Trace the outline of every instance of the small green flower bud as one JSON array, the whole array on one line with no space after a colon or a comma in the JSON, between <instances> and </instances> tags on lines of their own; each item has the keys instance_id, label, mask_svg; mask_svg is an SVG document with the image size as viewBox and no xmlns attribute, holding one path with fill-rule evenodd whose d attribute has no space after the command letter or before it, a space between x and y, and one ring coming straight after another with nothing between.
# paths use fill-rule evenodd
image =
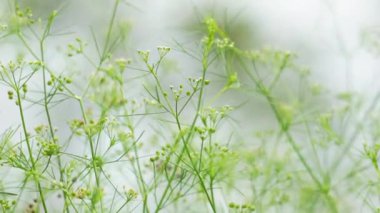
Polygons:
<instances>
[{"instance_id":1,"label":"small green flower bud","mask_svg":"<svg viewBox=\"0 0 380 213\"><path fill-rule=\"evenodd\" d=\"M71 84L72 83L72 79L68 78L65 78L65 82L68 84Z\"/></svg>"},{"instance_id":2,"label":"small green flower bud","mask_svg":"<svg viewBox=\"0 0 380 213\"><path fill-rule=\"evenodd\" d=\"M25 94L28 90L27 85L25 84L23 84L22 89Z\"/></svg>"},{"instance_id":3,"label":"small green flower bud","mask_svg":"<svg viewBox=\"0 0 380 213\"><path fill-rule=\"evenodd\" d=\"M157 48L160 58L163 58L171 49L169 47L165 47L162 46L158 47Z\"/></svg>"},{"instance_id":4,"label":"small green flower bud","mask_svg":"<svg viewBox=\"0 0 380 213\"><path fill-rule=\"evenodd\" d=\"M14 95L13 91L8 91L8 99L12 100Z\"/></svg>"},{"instance_id":5,"label":"small green flower bud","mask_svg":"<svg viewBox=\"0 0 380 213\"><path fill-rule=\"evenodd\" d=\"M145 51L139 50L138 53L139 54L143 61L147 63L149 59L149 56L150 52L149 51Z\"/></svg>"},{"instance_id":6,"label":"small green flower bud","mask_svg":"<svg viewBox=\"0 0 380 213\"><path fill-rule=\"evenodd\" d=\"M230 207L228 208L235 208L236 206L236 204L232 202L231 203L230 202L228 206Z\"/></svg>"}]
</instances>

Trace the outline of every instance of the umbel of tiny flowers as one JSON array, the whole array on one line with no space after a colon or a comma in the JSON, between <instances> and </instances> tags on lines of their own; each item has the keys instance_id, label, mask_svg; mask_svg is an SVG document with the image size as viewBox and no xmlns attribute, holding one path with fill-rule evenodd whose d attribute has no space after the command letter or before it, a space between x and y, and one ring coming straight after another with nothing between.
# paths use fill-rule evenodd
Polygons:
<instances>
[{"instance_id":1,"label":"umbel of tiny flowers","mask_svg":"<svg viewBox=\"0 0 380 213\"><path fill-rule=\"evenodd\" d=\"M164 58L166 55L167 54L169 53L171 49L170 47L162 46L158 46L157 48L159 55L160 59Z\"/></svg>"},{"instance_id":2,"label":"umbel of tiny flowers","mask_svg":"<svg viewBox=\"0 0 380 213\"><path fill-rule=\"evenodd\" d=\"M147 51L139 50L137 52L140 56L142 60L146 63L148 63L150 52L151 51L145 50Z\"/></svg>"}]
</instances>

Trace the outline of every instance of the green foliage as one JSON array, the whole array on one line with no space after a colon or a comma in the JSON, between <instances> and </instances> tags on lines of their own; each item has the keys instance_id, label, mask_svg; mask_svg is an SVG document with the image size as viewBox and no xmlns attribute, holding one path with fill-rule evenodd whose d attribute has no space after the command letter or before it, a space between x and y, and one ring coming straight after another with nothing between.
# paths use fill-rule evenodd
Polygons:
<instances>
[{"instance_id":1,"label":"green foliage","mask_svg":"<svg viewBox=\"0 0 380 213\"><path fill-rule=\"evenodd\" d=\"M129 23L118 20L123 1L114 0L107 29L98 34L91 30L91 40L67 34L70 41L64 51L55 51L48 41L55 36L53 30L57 20L63 11L53 11L46 18L33 15L31 9L23 8L14 1L9 16L1 26L2 42L13 39L21 52L14 60L0 61L0 76L1 90L17 111L18 124L10 127L0 135L0 207L2 212L187 212L347 212L362 204L365 209L376 210L379 204L372 199L380 194L378 185L380 176L378 161L380 148L378 141L380 123L378 112L378 96L368 103L353 92L343 92L336 95L327 93L320 84L311 81L310 70L298 64L295 53L268 48L249 50L239 48L213 17L206 17L201 24L205 31L200 42L194 41L194 53L179 42L172 46L158 46L156 50L137 50L132 56L136 61L121 56L131 50L122 48L130 30ZM198 71L193 73L179 71L182 77L168 83L164 63L175 53L197 60L191 68ZM261 127L261 122L252 116L263 114L273 125L271 129L257 129L238 120L234 113L240 110L249 121ZM75 67L54 67L47 55L53 52ZM240 107L251 100L267 110L244 112ZM37 110L38 126L34 123L32 109ZM321 106L315 103L325 96L327 101ZM77 65L78 61L87 65L83 70ZM361 200L353 204L350 195ZM354 147L358 140L364 147ZM247 130L256 134L241 135ZM239 100L230 94L240 94ZM215 72L222 80L214 77Z\"/></svg>"}]
</instances>

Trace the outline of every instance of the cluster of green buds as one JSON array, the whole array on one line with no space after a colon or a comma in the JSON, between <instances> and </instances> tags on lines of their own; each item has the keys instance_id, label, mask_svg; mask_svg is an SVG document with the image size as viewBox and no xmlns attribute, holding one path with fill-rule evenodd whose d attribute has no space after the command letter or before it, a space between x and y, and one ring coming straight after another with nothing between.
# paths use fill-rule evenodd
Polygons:
<instances>
[{"instance_id":1,"label":"cluster of green buds","mask_svg":"<svg viewBox=\"0 0 380 213\"><path fill-rule=\"evenodd\" d=\"M67 187L65 183L60 181L54 180L52 180L51 184L51 188L54 189L66 189Z\"/></svg>"},{"instance_id":2,"label":"cluster of green buds","mask_svg":"<svg viewBox=\"0 0 380 213\"><path fill-rule=\"evenodd\" d=\"M213 146L209 147L205 147L205 151L215 156L218 155L224 156L225 155L229 153L232 154L233 152L229 150L229 148L225 146L221 146L220 144L216 143L214 143Z\"/></svg>"},{"instance_id":3,"label":"cluster of green buds","mask_svg":"<svg viewBox=\"0 0 380 213\"><path fill-rule=\"evenodd\" d=\"M100 131L101 125L102 127L105 122L105 120L99 120L91 119L88 123L88 124L84 126L84 130L86 134L87 135L91 135L91 136L96 134Z\"/></svg>"},{"instance_id":4,"label":"cluster of green buds","mask_svg":"<svg viewBox=\"0 0 380 213\"><path fill-rule=\"evenodd\" d=\"M57 140L53 141L55 142L41 142L40 144L42 148L42 154L45 156L49 156L58 155L60 152L60 147L58 143L57 145Z\"/></svg>"},{"instance_id":5,"label":"cluster of green buds","mask_svg":"<svg viewBox=\"0 0 380 213\"><path fill-rule=\"evenodd\" d=\"M84 50L84 48L86 45L87 44L83 42L80 38L76 38L75 40L75 44L68 44L67 56L70 57L71 57L77 54L82 54Z\"/></svg>"},{"instance_id":6,"label":"cluster of green buds","mask_svg":"<svg viewBox=\"0 0 380 213\"><path fill-rule=\"evenodd\" d=\"M219 122L219 121L227 116L229 112L233 110L232 106L226 105L219 109L211 107L209 107L203 110L201 116L201 120L204 126L208 126L213 125Z\"/></svg>"},{"instance_id":7,"label":"cluster of green buds","mask_svg":"<svg viewBox=\"0 0 380 213\"><path fill-rule=\"evenodd\" d=\"M163 156L166 154L164 152L156 151L155 155L151 157L150 158L149 160L153 163L159 160L161 156Z\"/></svg>"},{"instance_id":8,"label":"cluster of green buds","mask_svg":"<svg viewBox=\"0 0 380 213\"><path fill-rule=\"evenodd\" d=\"M170 47L162 46L158 46L157 49L160 59L164 58L170 51L171 49Z\"/></svg>"},{"instance_id":9,"label":"cluster of green buds","mask_svg":"<svg viewBox=\"0 0 380 213\"><path fill-rule=\"evenodd\" d=\"M176 88L175 90L174 86L170 85L169 87L171 91L173 96L174 96L175 101L179 101L180 98L183 92L184 88L182 84L180 84L177 90ZM188 96L190 95L190 91L188 91Z\"/></svg>"},{"instance_id":10,"label":"cluster of green buds","mask_svg":"<svg viewBox=\"0 0 380 213\"><path fill-rule=\"evenodd\" d=\"M239 204L232 202L228 204L229 208L234 209L240 210L248 212L252 212L256 210L255 206L251 204L248 203L244 204Z\"/></svg>"},{"instance_id":11,"label":"cluster of green buds","mask_svg":"<svg viewBox=\"0 0 380 213\"><path fill-rule=\"evenodd\" d=\"M204 22L207 28L207 30L208 34L204 37L203 38L201 42L204 44L206 50L209 51L213 45L215 40L215 34L218 32L219 28L216 21L214 19L210 18L206 18Z\"/></svg>"},{"instance_id":12,"label":"cluster of green buds","mask_svg":"<svg viewBox=\"0 0 380 213\"><path fill-rule=\"evenodd\" d=\"M108 64L108 66L101 67L100 70L105 75L102 75L100 79L100 83L110 84L109 83L110 80L115 82L121 85L123 84L123 74L127 66L128 65L132 62L131 61L130 59L119 58L114 61L114 63Z\"/></svg>"},{"instance_id":13,"label":"cluster of green buds","mask_svg":"<svg viewBox=\"0 0 380 213\"><path fill-rule=\"evenodd\" d=\"M240 83L237 72L233 72L229 74L227 80L226 84L223 89L225 90L230 89L236 89L240 87Z\"/></svg>"},{"instance_id":14,"label":"cluster of green buds","mask_svg":"<svg viewBox=\"0 0 380 213\"><path fill-rule=\"evenodd\" d=\"M7 92L8 96L8 99L11 100L14 98L14 92L13 91L9 91Z\"/></svg>"},{"instance_id":15,"label":"cluster of green buds","mask_svg":"<svg viewBox=\"0 0 380 213\"><path fill-rule=\"evenodd\" d=\"M12 167L16 168L25 169L25 164L24 164L22 155L19 151L18 153L14 150L13 149L9 151L8 150L6 162Z\"/></svg>"},{"instance_id":16,"label":"cluster of green buds","mask_svg":"<svg viewBox=\"0 0 380 213\"><path fill-rule=\"evenodd\" d=\"M156 151L155 155L149 159L156 166L157 172L161 172L159 173L166 171L173 169L172 168L169 163L169 162L171 158L171 154L173 153L174 149L169 143L161 148L161 150Z\"/></svg>"},{"instance_id":17,"label":"cluster of green buds","mask_svg":"<svg viewBox=\"0 0 380 213\"><path fill-rule=\"evenodd\" d=\"M118 66L119 70L121 73L126 69L127 65L131 64L133 62L131 61L133 60L129 59L120 58L115 60L115 64Z\"/></svg>"},{"instance_id":18,"label":"cluster of green buds","mask_svg":"<svg viewBox=\"0 0 380 213\"><path fill-rule=\"evenodd\" d=\"M208 172L204 173L214 178L220 178L224 180L225 181L229 178L230 178L231 171L235 169L239 157L236 153L236 152L231 151L227 146L223 146L218 143L214 142L213 144L209 146L205 146L204 149L205 157L203 161L203 170Z\"/></svg>"},{"instance_id":19,"label":"cluster of green buds","mask_svg":"<svg viewBox=\"0 0 380 213\"><path fill-rule=\"evenodd\" d=\"M71 120L69 123L70 128L72 132L76 135L81 136L79 135L83 135L84 131L83 132L83 128L85 124L83 120L77 119L73 119L75 120Z\"/></svg>"},{"instance_id":20,"label":"cluster of green buds","mask_svg":"<svg viewBox=\"0 0 380 213\"><path fill-rule=\"evenodd\" d=\"M91 168L92 167L95 166L96 169L101 169L104 165L105 161L104 163L104 160L102 156L94 156L93 160L92 158L93 163L90 163Z\"/></svg>"},{"instance_id":21,"label":"cluster of green buds","mask_svg":"<svg viewBox=\"0 0 380 213\"><path fill-rule=\"evenodd\" d=\"M8 200L0 199L0 205L3 210L9 210L15 206L16 204L16 200L11 200L13 201Z\"/></svg>"},{"instance_id":22,"label":"cluster of green buds","mask_svg":"<svg viewBox=\"0 0 380 213\"><path fill-rule=\"evenodd\" d=\"M143 100L146 106L147 105L152 106L158 107L162 106L154 99L152 99L144 98Z\"/></svg>"},{"instance_id":23,"label":"cluster of green buds","mask_svg":"<svg viewBox=\"0 0 380 213\"><path fill-rule=\"evenodd\" d=\"M26 97L25 96L28 90L27 84L26 83L22 85L21 90L23 92L22 96L23 95L22 97ZM12 90L8 90L7 95L8 95L8 99L11 100L15 99L14 98L14 94L15 94ZM18 100L16 100L16 105L18 105Z\"/></svg>"},{"instance_id":24,"label":"cluster of green buds","mask_svg":"<svg viewBox=\"0 0 380 213\"><path fill-rule=\"evenodd\" d=\"M128 132L124 130L120 130L117 135L118 142L119 141L123 143L125 143L129 142L134 139L134 135L133 132L130 131Z\"/></svg>"},{"instance_id":25,"label":"cluster of green buds","mask_svg":"<svg viewBox=\"0 0 380 213\"><path fill-rule=\"evenodd\" d=\"M19 69L24 65L23 60L22 62L20 58L15 62L12 60L11 60L6 64L4 64L0 62L1 71L2 71L0 76L2 80L6 81L6 80L10 81L14 79L11 79L11 75L14 75L10 73L12 73L17 72L15 71Z\"/></svg>"},{"instance_id":26,"label":"cluster of green buds","mask_svg":"<svg viewBox=\"0 0 380 213\"><path fill-rule=\"evenodd\" d=\"M101 72L95 72L93 76L91 76L90 83L91 88L90 99L100 106L100 107L108 110L111 109L116 109L125 106L128 102L124 94L124 72L126 67L131 61L124 59L118 59L114 62L101 67L99 70Z\"/></svg>"},{"instance_id":27,"label":"cluster of green buds","mask_svg":"<svg viewBox=\"0 0 380 213\"><path fill-rule=\"evenodd\" d=\"M207 138L208 128L206 127L201 127L197 126L196 125L195 130L199 135L201 140L203 141Z\"/></svg>"},{"instance_id":28,"label":"cluster of green buds","mask_svg":"<svg viewBox=\"0 0 380 213\"><path fill-rule=\"evenodd\" d=\"M156 75L157 73L156 74L159 65L163 58L170 52L171 48L169 47L160 46L156 48L158 49L157 50L159 57L158 61L154 64L150 64L149 62L150 56L150 51L148 50L138 50L137 52L143 62L144 62L148 69L150 73Z\"/></svg>"},{"instance_id":29,"label":"cluster of green buds","mask_svg":"<svg viewBox=\"0 0 380 213\"><path fill-rule=\"evenodd\" d=\"M88 188L82 187L80 188L79 188L75 191L71 192L71 196L78 199L82 199L82 200L90 196L91 194L90 190Z\"/></svg>"},{"instance_id":30,"label":"cluster of green buds","mask_svg":"<svg viewBox=\"0 0 380 213\"><path fill-rule=\"evenodd\" d=\"M27 93L28 89L27 84L26 83L22 85L22 90L24 93L25 95Z\"/></svg>"},{"instance_id":31,"label":"cluster of green buds","mask_svg":"<svg viewBox=\"0 0 380 213\"><path fill-rule=\"evenodd\" d=\"M16 15L19 17L24 17L30 19L32 18L33 14L32 15L32 10L30 8L26 8L23 10L20 8L18 4L17 3L15 10L16 8Z\"/></svg>"},{"instance_id":32,"label":"cluster of green buds","mask_svg":"<svg viewBox=\"0 0 380 213\"><path fill-rule=\"evenodd\" d=\"M10 22L8 25L8 28L11 34L12 33L20 32L23 27L28 26L34 24L36 20L33 17L32 11L30 8L26 8L24 9L20 8L18 4L17 3L15 10L15 14L11 17Z\"/></svg>"},{"instance_id":33,"label":"cluster of green buds","mask_svg":"<svg viewBox=\"0 0 380 213\"><path fill-rule=\"evenodd\" d=\"M200 114L200 119L202 123L203 126L198 126L194 129L199 134L202 141L206 139L207 137L208 136L215 133L217 128L218 123L232 110L232 109L233 108L227 105L220 108L220 109L209 107L203 110Z\"/></svg>"},{"instance_id":34,"label":"cluster of green buds","mask_svg":"<svg viewBox=\"0 0 380 213\"><path fill-rule=\"evenodd\" d=\"M138 197L138 193L133 189L129 188L128 190L126 186L123 186L123 190L126 197L127 201L130 201L136 199Z\"/></svg>"},{"instance_id":35,"label":"cluster of green buds","mask_svg":"<svg viewBox=\"0 0 380 213\"><path fill-rule=\"evenodd\" d=\"M37 125L34 130L36 134L35 137L35 138L38 143L37 145L42 147L41 148L42 152L41 153L46 156L50 156L57 155L60 153L60 147L58 143L58 138L56 137L52 138L50 134L50 130L48 126L44 125ZM55 131L57 131L56 128Z\"/></svg>"},{"instance_id":36,"label":"cluster of green buds","mask_svg":"<svg viewBox=\"0 0 380 213\"><path fill-rule=\"evenodd\" d=\"M9 100L13 100L15 98L15 94L20 95L20 98L25 98L26 94L28 91L28 86L27 82L31 77L42 65L43 64L39 61L33 61L29 62L29 65L32 71L32 73L26 72L24 72L26 63L25 62L23 56L18 56L16 60L15 61L11 60L6 64L0 63L0 81L4 81L8 86L12 88L12 89L7 91L8 98ZM20 80L15 80L16 71L20 73L16 74L19 75ZM19 105L18 100L16 100L16 105ZM28 79L23 81L22 79Z\"/></svg>"},{"instance_id":37,"label":"cluster of green buds","mask_svg":"<svg viewBox=\"0 0 380 213\"><path fill-rule=\"evenodd\" d=\"M51 74L50 78L51 79L47 81L47 85L53 87L55 87L59 90L57 91L63 92L64 90L64 85L73 83L72 82L72 79L68 77L60 76L56 77L55 75Z\"/></svg>"},{"instance_id":38,"label":"cluster of green buds","mask_svg":"<svg viewBox=\"0 0 380 213\"><path fill-rule=\"evenodd\" d=\"M132 200L137 198L138 194L135 190L131 189L129 189L126 194L128 199Z\"/></svg>"},{"instance_id":39,"label":"cluster of green buds","mask_svg":"<svg viewBox=\"0 0 380 213\"><path fill-rule=\"evenodd\" d=\"M215 43L217 48L220 49L234 48L234 42L230 40L230 39L226 37L226 38L219 39L221 38L219 38L215 39Z\"/></svg>"},{"instance_id":40,"label":"cluster of green buds","mask_svg":"<svg viewBox=\"0 0 380 213\"><path fill-rule=\"evenodd\" d=\"M163 59L170 51L171 49L170 47L162 46L158 46L157 49L158 54L159 58L159 60ZM150 55L150 51L148 50L138 50L137 52L144 63L148 64Z\"/></svg>"},{"instance_id":41,"label":"cluster of green buds","mask_svg":"<svg viewBox=\"0 0 380 213\"><path fill-rule=\"evenodd\" d=\"M69 122L69 124L71 131L75 134L80 136L81 135L85 134L89 136L92 136L98 133L101 129L101 127L109 120L106 118L100 120L90 119L87 124L82 120L79 119L75 119Z\"/></svg>"},{"instance_id":42,"label":"cluster of green buds","mask_svg":"<svg viewBox=\"0 0 380 213\"><path fill-rule=\"evenodd\" d=\"M188 78L188 81L193 90L194 91L198 90L200 87L202 83L202 78ZM205 79L204 83L206 86L210 84L210 80ZM188 93L188 92L185 94L189 95L192 93Z\"/></svg>"},{"instance_id":43,"label":"cluster of green buds","mask_svg":"<svg viewBox=\"0 0 380 213\"><path fill-rule=\"evenodd\" d=\"M149 59L150 51L146 50L147 51L142 50L138 50L137 52L140 56L143 61L143 62L148 63Z\"/></svg>"},{"instance_id":44,"label":"cluster of green buds","mask_svg":"<svg viewBox=\"0 0 380 213\"><path fill-rule=\"evenodd\" d=\"M43 67L44 65L42 61L37 60L35 61L31 61L30 60L29 65L32 70L33 71L35 72L36 71Z\"/></svg>"}]
</instances>

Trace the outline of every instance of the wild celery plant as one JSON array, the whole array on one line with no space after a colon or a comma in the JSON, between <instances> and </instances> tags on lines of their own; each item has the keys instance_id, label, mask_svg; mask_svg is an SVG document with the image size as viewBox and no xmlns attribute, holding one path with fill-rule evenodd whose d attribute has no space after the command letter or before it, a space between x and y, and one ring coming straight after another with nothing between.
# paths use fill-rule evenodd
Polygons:
<instances>
[{"instance_id":1,"label":"wild celery plant","mask_svg":"<svg viewBox=\"0 0 380 213\"><path fill-rule=\"evenodd\" d=\"M154 212L158 212L170 204L176 202L191 193L199 194L201 198L205 198L211 211L217 212L221 206L215 198L215 194L218 190L219 184L226 176L225 169L232 169L236 158L235 154L226 147L216 143L214 137L220 122L225 118L232 107L226 106L219 108L212 107L207 105L204 100L204 94L206 89L210 83L206 78L209 67L215 54L214 44L216 40L215 36L218 29L214 19L207 19L205 23L207 27L208 33L202 41L200 48L202 51L202 56L199 60L201 67L200 78L188 78L188 87L181 84L176 88L171 85L169 91L162 85L159 75L159 65L171 48L166 47L158 47L158 61L154 63L150 63L150 55L149 51L139 51L142 60L145 64L148 72L152 77L154 81L152 88L146 87L146 91L150 94L152 100L171 117L171 121L176 128L176 134L174 144L169 144L156 152L155 156L150 158L154 172L153 179L153 185L147 184L144 180L139 177L144 199L144 212L149 212L148 197L153 189L154 204L153 208ZM188 107L191 102L193 102L195 109L189 112ZM189 121L185 121L184 114L187 111L187 116L192 115ZM194 192L194 188L199 189Z\"/></svg>"},{"instance_id":2,"label":"wild celery plant","mask_svg":"<svg viewBox=\"0 0 380 213\"><path fill-rule=\"evenodd\" d=\"M108 208L103 206L103 189L101 183L102 171L104 157L97 153L97 148L101 135L109 123L105 122L110 111L118 106L117 100L108 100L109 103L103 101L100 106L101 114L97 121L90 118L84 107L83 97L87 98L86 89L84 95L76 95L70 87L72 80L62 74L57 74L50 68L49 64L45 59L45 42L50 37L53 24L58 12L54 10L46 21L38 21L39 26L35 26L35 20L30 9L22 10L15 1L14 6L14 11L9 21L8 31L5 36L15 36L25 48L26 54L34 59L28 63L21 55L15 62L11 61L6 64L2 64L1 81L8 89L8 98L15 101L19 111L23 136L17 144L9 144L9 136L2 143L5 155L4 159L6 164L11 167L16 168L24 172L22 183L18 186L20 190L13 206L3 207L12 211L18 211L22 208L20 200L24 197L30 179L34 180L38 195L34 201L27 207L26 211L37 211L41 209L46 212L54 207L46 204L53 191L60 191L57 198L63 198L62 210L66 212L84 209L104 211ZM78 129L82 129L90 148L90 158L65 152L71 141L80 139L71 135L65 139L59 139L54 126L51 108L65 100L76 100L83 117L70 123L73 133L81 135ZM115 17L120 1L115 1L114 7L102 52L99 52L99 61L95 68L95 74L107 69L104 64L108 59L119 38L112 38L111 35L115 21ZM43 108L46 116L46 124L39 125L34 128L34 135L30 130L25 115L25 106L28 102ZM39 77L41 78L42 98L33 99L28 96L28 84ZM135 196L132 190L123 194L118 191L119 195L129 202ZM114 72L123 72L126 62L121 59L114 63L119 66ZM77 39L81 46L75 52L79 54L83 53L83 47L81 41ZM122 88L122 81L117 81L116 90ZM31 46L36 41L38 48ZM95 79L90 79L89 88ZM69 44L69 49L73 51L73 46ZM113 94L120 95L123 100L123 94ZM33 186L31 192L35 191ZM74 200L79 198L80 202ZM77 161L82 162L77 165Z\"/></svg>"},{"instance_id":3,"label":"wild celery plant","mask_svg":"<svg viewBox=\"0 0 380 213\"><path fill-rule=\"evenodd\" d=\"M173 47L159 46L154 54L149 51L137 51L138 63L126 58L115 57L126 38L125 27L119 24L118 11L124 6L123 1L115 0L111 9L108 25L101 36L91 29L91 39L73 38L62 56L67 62L82 61L91 72L70 74L66 68L54 68L47 56L50 51L49 40L55 35L54 24L62 11L53 11L47 18L35 18L30 9L23 9L14 1L7 25L2 25L2 39L17 39L23 50L14 60L1 61L0 80L8 99L17 108L19 125L5 130L0 138L0 207L2 212L256 212L341 212L351 211L361 205L363 209L378 210L374 198L379 195L378 183L380 175L378 161L379 115L373 111L378 110L378 94L370 103L366 103L355 93L343 92L334 97L321 95L327 93L320 85L312 82L309 69L297 64L295 53L267 48L249 51L237 47L228 34L213 18L205 18L202 23L205 29L202 41L196 43L194 52L178 42ZM230 114L241 107L246 100L253 100L266 108L275 124L273 128L256 130L254 135L239 135L252 126L241 128ZM192 77L178 79L169 86L165 80L165 62L176 49L185 56L195 59ZM68 105L72 108L72 116L62 119L56 109ZM229 92L242 93L245 100L229 105ZM354 152L355 143L362 138L367 139L362 151ZM32 121L33 109L38 111L39 125ZM222 77L222 84L215 83L214 74ZM249 116L262 113L249 111ZM326 106L327 102L337 107Z\"/></svg>"},{"instance_id":4,"label":"wild celery plant","mask_svg":"<svg viewBox=\"0 0 380 213\"><path fill-rule=\"evenodd\" d=\"M150 97L140 103L136 100L126 98L125 92L126 88L124 72L130 63L129 59L113 59L112 52L123 39L119 36L113 35L117 12L121 1L116 0L112 11L109 25L102 48L93 32L93 41L98 53L98 60L94 61L85 50L86 44L79 38L75 39L75 43L68 45L67 60L73 57L82 57L92 65L94 72L89 76L87 84L81 87L82 95L74 85L76 80L52 69L46 59L46 41L53 35L52 30L58 11L53 11L45 21L35 19L30 9L22 9L14 2L14 11L3 40L13 36L19 40L26 51L15 60L2 64L1 81L8 90L8 99L14 101L19 110L21 130L9 128L1 140L3 168L21 172L22 182L4 186L2 205L4 211L18 212L23 208L29 212L41 211L48 212L54 211L75 212L81 211L102 212L118 212L131 211L141 205L142 212L160 211L191 195L195 195L206 202L211 211L216 212L219 205L215 197L219 184L235 162L236 156L225 146L219 144L214 141L218 126L232 108L228 106L220 107L204 106L204 92L210 81L206 79L206 73L211 62L210 56L214 53L214 38L216 26L211 19L207 22L209 32L202 44L201 72L199 78L188 78L188 86L179 85L177 89L170 87L170 92L162 85L158 71L160 63L171 50L167 47L158 47L159 60L155 63L150 64L149 52L139 51L141 57L154 81L151 85L146 85L145 89ZM173 138L151 158L141 158L147 150L141 149L141 142L145 131L136 128L140 120L133 117L148 117L149 112L140 110L144 104L155 107L171 117L175 127L172 131ZM67 121L71 134L64 136L58 136L55 122L54 109L65 101L77 106L80 117ZM131 188L122 187L119 182L114 182L109 172L116 163L130 169L135 176L129 185L137 184L138 192ZM45 123L35 126L33 132L27 118L26 106L44 110ZM85 150L82 154L72 151L73 144L83 140ZM32 89L35 94L30 95L28 84L37 81L42 85ZM185 113L194 114L189 125L183 117ZM14 143L18 131L24 134ZM62 204L59 208L52 204L56 202ZM25 200L30 194L34 199ZM189 109L192 104L196 105L193 110ZM171 123L164 123L171 129ZM150 162L148 169L144 166Z\"/></svg>"},{"instance_id":5,"label":"wild celery plant","mask_svg":"<svg viewBox=\"0 0 380 213\"><path fill-rule=\"evenodd\" d=\"M256 166L247 165L247 174L251 176L253 202L259 211L268 211L272 205L287 209L286 203L297 201L296 208L304 212L317 211L335 212L348 211L345 202L351 202L339 197L343 193L361 193L352 185L359 184L365 186L367 181L363 174L368 166L353 148L357 142L360 135L368 135L368 128L365 124L378 107L378 93L369 104L365 104L352 92L343 92L337 95L336 100L331 101L336 107L332 108L316 106L312 106L313 102L318 99L322 90L319 85L309 83L310 70L296 64L293 53L265 48L261 50L249 51L230 46L221 56L224 62L226 71L230 78L240 83L246 91L253 91L265 100L278 125L278 129L261 134L260 138L265 139L253 156L247 157ZM377 173L378 148L376 144L372 147L365 145L365 154L370 160ZM284 161L293 166L301 166L303 175L290 171L295 169L277 161ZM263 168L256 168L260 156L265 156L263 164ZM223 32L218 35L225 41L230 40ZM272 164L268 158L274 158L274 170L270 171ZM268 137L277 142L273 145L269 145ZM297 84L291 84L289 79L298 79ZM233 209L240 209L240 205L232 204ZM285 146L279 142L288 143L290 150ZM284 92L283 88L287 88L288 93ZM376 209L367 203L369 208ZM237 78L236 73L243 77ZM300 163L294 163L295 158ZM270 196L269 202L265 197Z\"/></svg>"}]
</instances>

